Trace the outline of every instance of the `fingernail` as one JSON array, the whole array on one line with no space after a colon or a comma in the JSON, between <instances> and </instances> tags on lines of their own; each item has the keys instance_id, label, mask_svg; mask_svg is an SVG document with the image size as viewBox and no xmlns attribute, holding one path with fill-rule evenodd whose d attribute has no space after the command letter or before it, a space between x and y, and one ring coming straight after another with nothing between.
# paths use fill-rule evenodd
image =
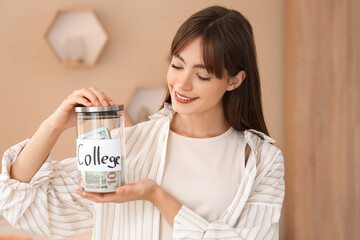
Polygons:
<instances>
[{"instance_id":1,"label":"fingernail","mask_svg":"<svg viewBox=\"0 0 360 240\"><path fill-rule=\"evenodd\" d=\"M109 106L109 103L105 100L102 101L102 102L104 106Z\"/></svg>"},{"instance_id":2,"label":"fingernail","mask_svg":"<svg viewBox=\"0 0 360 240\"><path fill-rule=\"evenodd\" d=\"M100 103L97 99L95 102L95 106L100 106Z\"/></svg>"},{"instance_id":3,"label":"fingernail","mask_svg":"<svg viewBox=\"0 0 360 240\"><path fill-rule=\"evenodd\" d=\"M111 101L108 103L111 105L115 105L115 103Z\"/></svg>"}]
</instances>

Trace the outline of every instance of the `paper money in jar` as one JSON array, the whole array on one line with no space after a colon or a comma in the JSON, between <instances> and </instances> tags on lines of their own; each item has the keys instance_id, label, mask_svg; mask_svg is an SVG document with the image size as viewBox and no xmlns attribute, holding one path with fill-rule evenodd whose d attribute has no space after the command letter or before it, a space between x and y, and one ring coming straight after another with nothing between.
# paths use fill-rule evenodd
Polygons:
<instances>
[{"instance_id":1,"label":"paper money in jar","mask_svg":"<svg viewBox=\"0 0 360 240\"><path fill-rule=\"evenodd\" d=\"M79 184L82 189L89 192L113 192L124 183L123 164L124 158L123 106L111 106L109 107L76 107L74 111L78 113L77 124L77 164L79 172Z\"/></svg>"}]
</instances>

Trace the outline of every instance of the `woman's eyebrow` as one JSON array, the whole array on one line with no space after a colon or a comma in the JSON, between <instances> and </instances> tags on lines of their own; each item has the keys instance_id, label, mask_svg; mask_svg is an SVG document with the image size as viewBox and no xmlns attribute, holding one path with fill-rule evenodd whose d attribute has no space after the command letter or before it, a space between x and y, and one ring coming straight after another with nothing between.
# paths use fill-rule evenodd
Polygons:
<instances>
[{"instance_id":1,"label":"woman's eyebrow","mask_svg":"<svg viewBox=\"0 0 360 240\"><path fill-rule=\"evenodd\" d=\"M192 68L197 68L206 69L205 65L201 64L196 64L192 66L194 67ZM182 61L185 65L186 63L184 59L180 54L176 54L175 57Z\"/></svg>"},{"instance_id":2,"label":"woman's eyebrow","mask_svg":"<svg viewBox=\"0 0 360 240\"><path fill-rule=\"evenodd\" d=\"M176 54L175 57L179 59L185 64L186 64L186 63L182 56L178 54Z\"/></svg>"}]
</instances>

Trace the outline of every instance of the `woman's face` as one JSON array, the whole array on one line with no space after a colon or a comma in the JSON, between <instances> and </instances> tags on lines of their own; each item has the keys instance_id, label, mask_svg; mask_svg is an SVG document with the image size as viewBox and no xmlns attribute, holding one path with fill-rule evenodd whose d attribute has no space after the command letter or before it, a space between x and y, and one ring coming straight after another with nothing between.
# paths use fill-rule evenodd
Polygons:
<instances>
[{"instance_id":1,"label":"woman's face","mask_svg":"<svg viewBox=\"0 0 360 240\"><path fill-rule=\"evenodd\" d=\"M206 113L217 114L223 114L222 98L224 94L228 89L228 79L219 79L214 76L216 75L209 74L206 70L202 60L202 50L201 39L197 38L191 42L180 51L178 55L173 56L167 75L168 86L171 96L173 109L180 114L202 114Z\"/></svg>"}]
</instances>

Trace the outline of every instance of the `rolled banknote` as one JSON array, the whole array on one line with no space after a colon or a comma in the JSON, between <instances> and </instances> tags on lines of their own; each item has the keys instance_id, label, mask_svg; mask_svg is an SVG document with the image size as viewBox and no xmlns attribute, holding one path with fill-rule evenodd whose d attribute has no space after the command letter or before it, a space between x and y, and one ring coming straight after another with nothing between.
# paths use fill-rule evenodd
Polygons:
<instances>
[{"instance_id":1,"label":"rolled banknote","mask_svg":"<svg viewBox=\"0 0 360 240\"><path fill-rule=\"evenodd\" d=\"M119 171L107 172L98 172L82 171L81 173L82 177L85 187L85 191L94 191L98 192L110 190L112 191L116 190L116 188L120 187L121 181L121 172Z\"/></svg>"},{"instance_id":2,"label":"rolled banknote","mask_svg":"<svg viewBox=\"0 0 360 240\"><path fill-rule=\"evenodd\" d=\"M105 127L102 127L86 133L78 136L79 139L89 140L94 139L98 140L111 139L111 137L109 129Z\"/></svg>"}]
</instances>

